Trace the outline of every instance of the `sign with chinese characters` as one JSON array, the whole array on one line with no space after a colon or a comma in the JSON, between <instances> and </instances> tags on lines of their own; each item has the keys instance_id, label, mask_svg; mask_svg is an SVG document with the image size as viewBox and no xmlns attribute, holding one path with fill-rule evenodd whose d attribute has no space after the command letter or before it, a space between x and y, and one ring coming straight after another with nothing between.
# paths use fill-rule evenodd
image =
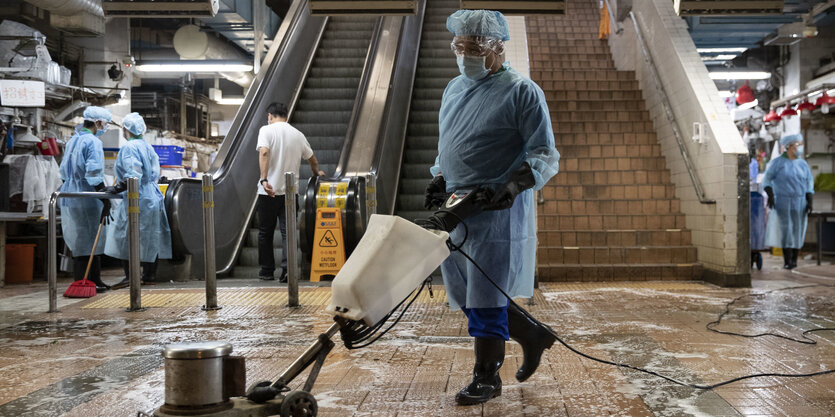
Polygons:
<instances>
[{"instance_id":1,"label":"sign with chinese characters","mask_svg":"<svg viewBox=\"0 0 835 417\"><path fill-rule=\"evenodd\" d=\"M11 107L45 107L45 94L44 83L40 81L0 80L0 105Z\"/></svg>"}]
</instances>

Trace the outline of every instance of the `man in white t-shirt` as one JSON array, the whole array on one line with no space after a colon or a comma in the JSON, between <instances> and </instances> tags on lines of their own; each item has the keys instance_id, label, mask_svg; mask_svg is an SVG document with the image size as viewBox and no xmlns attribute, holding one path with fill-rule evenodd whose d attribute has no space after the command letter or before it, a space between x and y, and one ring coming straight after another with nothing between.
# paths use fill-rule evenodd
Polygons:
<instances>
[{"instance_id":1,"label":"man in white t-shirt","mask_svg":"<svg viewBox=\"0 0 835 417\"><path fill-rule=\"evenodd\" d=\"M256 209L259 227L258 254L260 268L259 275L260 280L274 280L275 261L273 250L273 239L277 220L282 234L282 252L280 282L286 282L287 239L286 234L285 189L284 172L295 172L298 178L301 159L307 159L314 176L322 176L326 174L319 169L318 162L304 134L286 122L288 114L286 105L279 103L271 103L267 109L268 125L261 127L258 134L257 149L259 153L260 176Z\"/></svg>"}]
</instances>

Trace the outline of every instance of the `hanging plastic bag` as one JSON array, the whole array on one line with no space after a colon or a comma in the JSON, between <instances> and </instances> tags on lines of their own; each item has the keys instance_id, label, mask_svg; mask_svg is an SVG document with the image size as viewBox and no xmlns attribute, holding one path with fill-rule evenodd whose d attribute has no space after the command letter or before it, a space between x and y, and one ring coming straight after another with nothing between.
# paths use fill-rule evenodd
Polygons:
<instances>
[{"instance_id":1,"label":"hanging plastic bag","mask_svg":"<svg viewBox=\"0 0 835 417\"><path fill-rule=\"evenodd\" d=\"M765 246L772 247L782 248L782 237L780 227L780 220L776 210L769 210L767 221L765 241Z\"/></svg>"}]
</instances>

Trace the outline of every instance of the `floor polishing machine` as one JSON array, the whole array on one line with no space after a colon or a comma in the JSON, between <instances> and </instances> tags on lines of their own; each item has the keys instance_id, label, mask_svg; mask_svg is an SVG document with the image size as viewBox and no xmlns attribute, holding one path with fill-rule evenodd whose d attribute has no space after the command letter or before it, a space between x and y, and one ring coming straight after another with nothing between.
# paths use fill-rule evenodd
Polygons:
<instances>
[{"instance_id":1,"label":"floor polishing machine","mask_svg":"<svg viewBox=\"0 0 835 417\"><path fill-rule=\"evenodd\" d=\"M487 193L481 189L466 189L438 199L444 202L439 210L419 225L396 216L372 215L362 238L333 281L331 302L326 311L334 315L334 323L285 370L273 381L264 381L245 388L245 358L231 356L232 345L222 342L204 342L167 345L163 352L165 363L165 404L151 414L156 417L182 416L247 417L278 415L283 417L316 416L318 408L316 400L310 393L327 356L335 345L331 339L339 332L346 348L355 349L368 346L392 328L424 287L431 284L429 276L450 255L449 234L462 220L481 212ZM291 390L291 383L310 367L308 375L300 389ZM398 309L402 312L395 320L390 320Z\"/></svg>"}]
</instances>

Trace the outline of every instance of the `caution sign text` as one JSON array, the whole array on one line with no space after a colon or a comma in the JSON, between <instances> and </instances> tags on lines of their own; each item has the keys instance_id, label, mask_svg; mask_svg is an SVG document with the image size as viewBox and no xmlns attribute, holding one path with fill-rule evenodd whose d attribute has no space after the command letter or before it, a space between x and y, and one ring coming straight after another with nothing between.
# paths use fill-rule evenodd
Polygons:
<instances>
[{"instance_id":1,"label":"caution sign text","mask_svg":"<svg viewBox=\"0 0 835 417\"><path fill-rule=\"evenodd\" d=\"M313 253L311 261L311 281L319 281L325 278L331 278L335 276L344 264L345 260L345 254L344 243L341 224L341 210L338 208L319 207L317 211Z\"/></svg>"}]
</instances>

